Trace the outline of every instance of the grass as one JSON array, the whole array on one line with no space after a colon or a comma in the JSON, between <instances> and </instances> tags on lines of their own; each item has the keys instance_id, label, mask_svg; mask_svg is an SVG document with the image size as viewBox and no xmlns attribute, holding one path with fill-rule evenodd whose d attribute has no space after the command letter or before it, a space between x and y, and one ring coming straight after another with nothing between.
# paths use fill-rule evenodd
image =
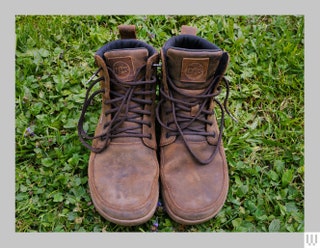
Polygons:
<instances>
[{"instance_id":1,"label":"grass","mask_svg":"<svg viewBox=\"0 0 320 248\"><path fill-rule=\"evenodd\" d=\"M16 232L213 232L304 232L304 16L21 16L16 16L16 129L16 198ZM88 192L87 167L89 151L81 145L77 135L76 127L85 94L85 82L95 70L93 55L103 44L118 38L117 26L124 23L137 25L138 37L159 50L167 39L179 33L181 25L187 24L198 27L198 35L212 42L229 52L231 59L226 75L230 82L229 108L238 119L238 124L227 117L223 139L229 166L230 184L228 197L224 206L216 217L202 224L190 226L182 226L171 220L163 207L159 206L153 218L145 224L134 227L122 227L104 220L95 210ZM100 107L92 115L93 121L99 115Z\"/></svg>"}]
</instances>

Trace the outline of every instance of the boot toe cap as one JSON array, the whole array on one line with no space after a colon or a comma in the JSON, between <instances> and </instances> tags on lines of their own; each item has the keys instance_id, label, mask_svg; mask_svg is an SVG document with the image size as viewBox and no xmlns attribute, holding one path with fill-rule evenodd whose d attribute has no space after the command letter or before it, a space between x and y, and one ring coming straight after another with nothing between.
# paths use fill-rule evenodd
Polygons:
<instances>
[{"instance_id":1,"label":"boot toe cap","mask_svg":"<svg viewBox=\"0 0 320 248\"><path fill-rule=\"evenodd\" d=\"M182 145L175 144L176 151L179 150L179 154L183 154L183 156L171 156L168 152L166 155L166 162L161 172L162 184L162 193L167 210L170 216L176 221L183 224L196 224L201 223L210 219L216 215L222 207L226 199L228 191L228 174L227 165L223 155L224 153L221 146L218 154L210 164L204 165L197 164L188 153L187 154Z\"/></svg>"},{"instance_id":2,"label":"boot toe cap","mask_svg":"<svg viewBox=\"0 0 320 248\"><path fill-rule=\"evenodd\" d=\"M120 152L118 147L111 145L101 154L92 154L90 158L89 169L89 184L91 196L96 209L106 219L114 223L128 226L142 224L152 217L157 205L159 192L158 175L158 167L157 162L150 153L150 156L139 149L135 149L135 151L126 151L130 148L122 147Z\"/></svg>"}]
</instances>

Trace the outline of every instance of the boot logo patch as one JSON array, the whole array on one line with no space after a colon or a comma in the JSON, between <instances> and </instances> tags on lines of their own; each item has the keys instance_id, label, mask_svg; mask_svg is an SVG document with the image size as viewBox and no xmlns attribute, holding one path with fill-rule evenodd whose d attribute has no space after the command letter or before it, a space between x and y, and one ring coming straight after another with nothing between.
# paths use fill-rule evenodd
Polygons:
<instances>
[{"instance_id":1,"label":"boot logo patch","mask_svg":"<svg viewBox=\"0 0 320 248\"><path fill-rule=\"evenodd\" d=\"M209 58L184 58L182 61L181 75L181 79L180 80L184 82L204 82L206 81L208 66L209 62Z\"/></svg>"},{"instance_id":2,"label":"boot logo patch","mask_svg":"<svg viewBox=\"0 0 320 248\"><path fill-rule=\"evenodd\" d=\"M134 80L134 70L132 61L131 57L116 57L118 58L113 58L109 59L109 62L113 71L116 75L119 78L124 81L129 81Z\"/></svg>"}]
</instances>

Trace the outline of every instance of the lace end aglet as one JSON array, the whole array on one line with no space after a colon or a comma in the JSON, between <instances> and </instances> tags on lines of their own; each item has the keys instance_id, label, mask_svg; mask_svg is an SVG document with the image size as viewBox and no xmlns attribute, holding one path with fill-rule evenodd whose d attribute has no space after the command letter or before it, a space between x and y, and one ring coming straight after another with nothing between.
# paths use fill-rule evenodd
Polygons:
<instances>
[{"instance_id":1,"label":"lace end aglet","mask_svg":"<svg viewBox=\"0 0 320 248\"><path fill-rule=\"evenodd\" d=\"M234 117L234 116L230 114L231 119L237 123L238 124L239 123L238 119Z\"/></svg>"},{"instance_id":2,"label":"lace end aglet","mask_svg":"<svg viewBox=\"0 0 320 248\"><path fill-rule=\"evenodd\" d=\"M225 109L227 113L231 118L231 119L237 123L239 123L238 119L235 117L233 117L235 116L231 114L228 108L227 109L225 104Z\"/></svg>"},{"instance_id":3,"label":"lace end aglet","mask_svg":"<svg viewBox=\"0 0 320 248\"><path fill-rule=\"evenodd\" d=\"M98 74L102 68L101 67L88 79L85 83L85 85L89 84Z\"/></svg>"}]
</instances>

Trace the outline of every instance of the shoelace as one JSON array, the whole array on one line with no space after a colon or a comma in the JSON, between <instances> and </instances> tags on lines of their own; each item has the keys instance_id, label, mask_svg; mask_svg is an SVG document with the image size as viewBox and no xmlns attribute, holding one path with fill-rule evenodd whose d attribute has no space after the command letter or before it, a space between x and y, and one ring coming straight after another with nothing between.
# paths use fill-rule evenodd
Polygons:
<instances>
[{"instance_id":1,"label":"shoelace","mask_svg":"<svg viewBox=\"0 0 320 248\"><path fill-rule=\"evenodd\" d=\"M151 126L151 122L143 121L143 115L151 115L151 111L144 110L144 105L151 105L153 101L145 99L145 96L154 94L155 90L156 77L152 76L151 80L147 80L143 77L142 79L129 82L124 82L120 80L109 66L108 68L109 73L115 76L110 78L110 83L118 90L110 90L110 100L107 100L103 103L112 107L104 113L107 117L110 113L112 116L111 121L104 123L105 132L95 136L88 135L84 128L85 114L94 97L99 94L105 93L105 89L100 89L94 92L90 95L92 88L98 83L104 79L104 77L100 77L95 80L93 79L99 75L100 68L91 76L87 83L91 83L88 87L78 124L78 133L80 140L85 147L96 153L102 152L107 146L110 139L120 137L128 137L151 138L151 134L142 134L142 125L146 125ZM86 141L95 139L100 139L105 141L104 145L100 148L95 148ZM125 127L120 126L125 122L130 122L138 124L133 126ZM137 75L146 67L144 66L138 70ZM147 89L146 85L150 85L149 89Z\"/></svg>"},{"instance_id":2,"label":"shoelace","mask_svg":"<svg viewBox=\"0 0 320 248\"><path fill-rule=\"evenodd\" d=\"M158 104L156 111L156 116L160 125L168 130L167 136L173 136L180 135L185 143L186 147L195 160L201 164L204 165L212 162L218 151L221 142L224 123L225 110L234 121L238 122L231 114L227 107L227 103L229 95L229 81L223 76L215 76L211 81L207 89L203 93L196 95L191 95L184 92L174 85L171 78L167 76L169 91L168 95L161 87L160 92L162 97ZM216 137L215 133L206 132L205 129L206 124L213 125L210 121L207 120L206 116L214 114L213 110L208 110L209 101L213 98L221 110L221 117L217 145L211 154L208 159L203 159L193 151L186 138L185 135L194 135L209 136ZM166 115L172 112L173 120L166 123L162 123L159 112L160 106L167 100L171 102L171 109L166 112ZM222 92L220 84L215 92L212 91L219 80L223 82L226 88L226 94L223 105L215 98ZM184 114L183 111L190 112L192 107L197 105L199 106L197 113L192 116ZM175 97L173 92L177 93L181 96L179 100ZM195 123L195 125L191 124Z\"/></svg>"}]
</instances>

